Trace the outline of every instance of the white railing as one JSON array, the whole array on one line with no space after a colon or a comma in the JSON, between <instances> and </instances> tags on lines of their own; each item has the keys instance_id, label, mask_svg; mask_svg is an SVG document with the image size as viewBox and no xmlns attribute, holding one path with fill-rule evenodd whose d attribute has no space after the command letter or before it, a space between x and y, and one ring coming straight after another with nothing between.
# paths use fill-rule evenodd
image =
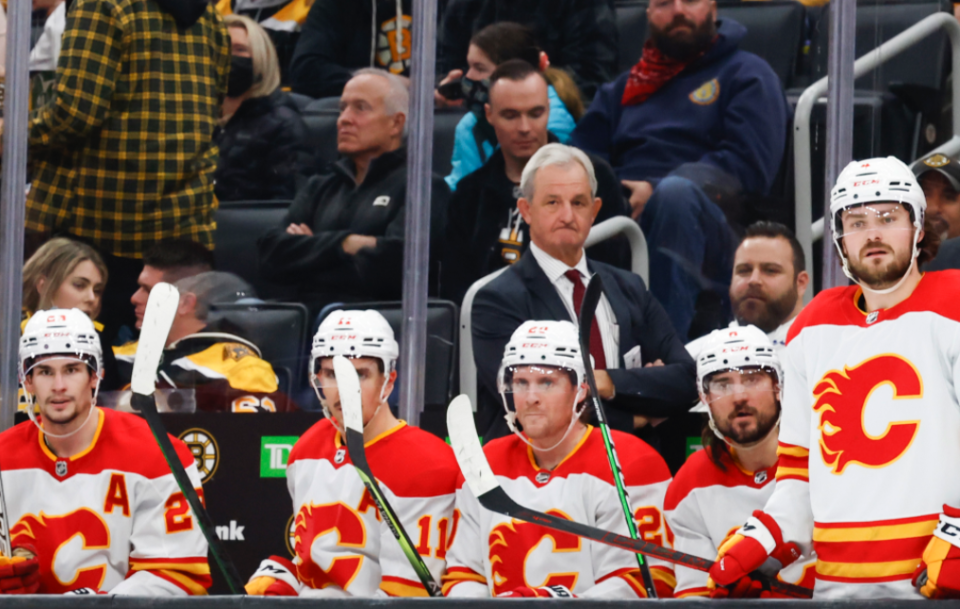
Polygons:
<instances>
[{"instance_id":1,"label":"white railing","mask_svg":"<svg viewBox=\"0 0 960 609\"><path fill-rule=\"evenodd\" d=\"M510 267L504 267L474 282L466 293L461 305L460 318L459 362L460 366L460 392L468 396L476 411L477 405L477 371L473 356L471 315L473 302L478 291ZM592 227L584 246L590 247L600 242L621 234L627 237L631 250L631 269L643 279L645 284L649 285L649 258L645 237L637 222L627 217L622 216L611 218Z\"/></svg>"},{"instance_id":2,"label":"white railing","mask_svg":"<svg viewBox=\"0 0 960 609\"><path fill-rule=\"evenodd\" d=\"M823 219L812 223L812 194L810 117L815 103L823 101L828 85L828 77L824 77L806 89L799 99L794 116L795 208L796 236L802 246L808 262L811 279L816 272L813 268L813 242L824 237ZM859 78L940 30L945 30L950 39L954 74L952 81L952 111L953 137L934 151L950 156L960 153L960 75L956 71L960 65L960 24L952 14L943 12L928 16L854 62L854 77ZM808 286L805 296L808 301L812 297L813 280Z\"/></svg>"}]
</instances>

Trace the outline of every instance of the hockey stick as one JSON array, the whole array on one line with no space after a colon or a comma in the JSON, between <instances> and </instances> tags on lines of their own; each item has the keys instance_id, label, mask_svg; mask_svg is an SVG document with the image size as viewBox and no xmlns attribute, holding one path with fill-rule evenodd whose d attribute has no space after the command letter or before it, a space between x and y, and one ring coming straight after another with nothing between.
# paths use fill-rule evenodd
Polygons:
<instances>
[{"instance_id":1,"label":"hockey stick","mask_svg":"<svg viewBox=\"0 0 960 609\"><path fill-rule=\"evenodd\" d=\"M8 513L6 508L5 495L2 480L2 471L0 471L0 556L11 558L13 557L8 525Z\"/></svg>"},{"instance_id":2,"label":"hockey stick","mask_svg":"<svg viewBox=\"0 0 960 609\"><path fill-rule=\"evenodd\" d=\"M355 368L345 357L339 355L333 357L333 365L339 393L347 446L350 458L364 484L371 494L381 514L430 597L443 597L442 592L402 525L400 520L382 492L367 462L364 445L362 404L359 380Z\"/></svg>"},{"instance_id":3,"label":"hockey stick","mask_svg":"<svg viewBox=\"0 0 960 609\"><path fill-rule=\"evenodd\" d=\"M457 461L469 487L482 506L491 511L503 514L517 519L606 544L634 553L639 553L701 571L709 571L715 561L673 550L641 539L635 539L526 508L516 502L502 489L486 459L475 428L471 403L467 396L461 394L451 402L447 412L448 433ZM762 581L771 591L794 598L812 598L812 590L754 573L750 576Z\"/></svg>"},{"instance_id":4,"label":"hockey stick","mask_svg":"<svg viewBox=\"0 0 960 609\"><path fill-rule=\"evenodd\" d=\"M595 273L589 281L580 307L579 331L581 352L591 399L593 403L616 490L626 521L629 534L632 539L639 539L636 524L626 491L623 473L609 427L606 415L596 387L596 381L590 354L590 336L595 314L603 290L602 279ZM654 582L647 563L639 552L637 559L648 598L657 598Z\"/></svg>"},{"instance_id":5,"label":"hockey stick","mask_svg":"<svg viewBox=\"0 0 960 609\"><path fill-rule=\"evenodd\" d=\"M215 526L192 484L172 444L157 410L154 395L157 372L169 332L173 322L179 302L179 292L172 285L160 282L151 289L146 308L132 372L131 385L133 392L131 403L143 416L148 424L181 491L189 503L216 563L221 571L232 594L245 594L243 584L237 569L228 556L215 532Z\"/></svg>"}]
</instances>

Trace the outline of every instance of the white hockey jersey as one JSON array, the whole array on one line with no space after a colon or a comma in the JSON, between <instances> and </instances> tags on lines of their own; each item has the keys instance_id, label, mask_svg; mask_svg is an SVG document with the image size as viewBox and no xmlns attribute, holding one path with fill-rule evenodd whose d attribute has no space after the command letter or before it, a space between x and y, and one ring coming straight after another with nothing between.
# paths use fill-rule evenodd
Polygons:
<instances>
[{"instance_id":1,"label":"white hockey jersey","mask_svg":"<svg viewBox=\"0 0 960 609\"><path fill-rule=\"evenodd\" d=\"M960 411L957 394L960 369L960 272L956 271L926 272L910 297L892 308L867 313L860 309L861 290L854 286L827 290L818 295L798 317L791 330L783 362L785 381L776 489L764 509L781 527L784 539L809 549L811 542L818 556L815 598L919 598L910 581L944 505L960 506L960 484L954 478L960 467Z\"/></svg>"},{"instance_id":2,"label":"white hockey jersey","mask_svg":"<svg viewBox=\"0 0 960 609\"><path fill-rule=\"evenodd\" d=\"M116 594L148 596L177 596L205 593L211 582L207 554L207 544L192 513L146 423L138 416L98 408L99 424L90 448L68 459L58 459L47 446L41 432L28 420L0 435L0 465L13 547L26 546L36 554L40 562L41 593L58 594L87 587ZM190 478L202 496L201 482L192 453L180 440L170 438Z\"/></svg>"},{"instance_id":3,"label":"white hockey jersey","mask_svg":"<svg viewBox=\"0 0 960 609\"><path fill-rule=\"evenodd\" d=\"M667 522L674 536L674 548L679 551L712 560L716 558L720 546L741 527L754 511L762 509L773 491L776 466L755 472L744 471L726 452L721 452L720 458L727 470L722 470L710 459L709 448L698 451L689 457L671 483L666 495L664 511ZM708 596L707 585L708 573L675 564L676 578L675 597ZM812 588L814 581L814 558L802 558L780 572L778 579Z\"/></svg>"},{"instance_id":4,"label":"white hockey jersey","mask_svg":"<svg viewBox=\"0 0 960 609\"><path fill-rule=\"evenodd\" d=\"M287 479L295 514L295 563L298 578L305 587L319 590L334 587L356 597L389 596L428 596L426 591L377 509L375 502L356 471L339 433L329 420L324 419L313 426L300 438L290 453L287 469ZM443 441L429 433L402 423L365 444L368 463L382 490L437 582L444 572L446 554L457 532L459 514L454 511L454 492L459 471L453 452Z\"/></svg>"},{"instance_id":5,"label":"white hockey jersey","mask_svg":"<svg viewBox=\"0 0 960 609\"><path fill-rule=\"evenodd\" d=\"M448 597L490 597L522 587L565 586L579 597L633 599L646 596L635 555L629 552L491 512L481 506L461 477L457 495L457 507L461 515L458 533L448 555L448 566L443 588ZM626 523L613 481L600 430L590 427L574 450L552 471L538 468L531 448L514 435L493 440L483 450L504 491L526 507L627 536ZM613 438L622 463L627 489L641 538L662 545L669 542L662 517L663 500L671 475L661 456L635 436L613 431ZM671 596L674 581L671 565L655 560L649 562L659 596Z\"/></svg>"}]
</instances>

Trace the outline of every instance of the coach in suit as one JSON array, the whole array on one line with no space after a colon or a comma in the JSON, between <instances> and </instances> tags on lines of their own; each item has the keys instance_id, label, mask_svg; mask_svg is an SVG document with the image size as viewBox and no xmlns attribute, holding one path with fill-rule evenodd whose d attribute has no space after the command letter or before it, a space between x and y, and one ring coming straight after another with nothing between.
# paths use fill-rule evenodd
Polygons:
<instances>
[{"instance_id":1,"label":"coach in suit","mask_svg":"<svg viewBox=\"0 0 960 609\"><path fill-rule=\"evenodd\" d=\"M597 184L592 164L581 150L559 144L547 144L532 157L522 173L518 208L529 229L532 244L521 259L476 294L472 312L472 336L479 383L478 427L486 441L509 433L495 382L503 351L513 331L524 321L536 319L576 320L589 277L594 273L600 274L605 289L591 331L591 354L594 358L599 395L605 400L611 427L629 432L646 424L647 418L661 418L685 412L696 401L695 364L685 350L661 305L653 298L638 275L586 258L583 247L602 202L595 196Z\"/></svg>"}]
</instances>

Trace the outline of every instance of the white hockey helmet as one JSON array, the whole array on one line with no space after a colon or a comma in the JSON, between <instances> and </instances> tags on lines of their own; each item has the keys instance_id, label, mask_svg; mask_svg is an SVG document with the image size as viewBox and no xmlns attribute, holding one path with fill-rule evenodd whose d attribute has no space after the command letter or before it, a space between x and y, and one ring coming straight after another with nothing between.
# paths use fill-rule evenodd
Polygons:
<instances>
[{"instance_id":1,"label":"white hockey helmet","mask_svg":"<svg viewBox=\"0 0 960 609\"><path fill-rule=\"evenodd\" d=\"M52 309L35 313L27 323L20 340L18 371L21 383L41 357L55 355L66 356L80 360L87 364L97 376L102 376L103 364L102 349L98 334L92 322L86 314L74 307L73 309Z\"/></svg>"},{"instance_id":2,"label":"white hockey helmet","mask_svg":"<svg viewBox=\"0 0 960 609\"><path fill-rule=\"evenodd\" d=\"M382 361L385 375L388 375L395 370L399 349L393 330L382 314L374 310L336 310L328 315L320 325L313 339L310 362L310 374L313 379L317 371L318 361L322 358L340 355L350 358L368 357L377 358Z\"/></svg>"},{"instance_id":3,"label":"white hockey helmet","mask_svg":"<svg viewBox=\"0 0 960 609\"><path fill-rule=\"evenodd\" d=\"M914 228L913 265L919 253L919 234L923 227L926 208L926 198L913 173L907 165L893 156L850 162L840 174L831 192L830 211L834 233L834 244L841 259L845 275L856 283L860 283L850 270L848 260L840 243L843 233L841 216L844 210L873 203L896 203L906 207L910 214ZM873 291L879 293L887 293L895 291L910 272L909 268L903 279L891 288Z\"/></svg>"},{"instance_id":4,"label":"white hockey helmet","mask_svg":"<svg viewBox=\"0 0 960 609\"><path fill-rule=\"evenodd\" d=\"M505 372L513 367L523 365L535 365L564 368L575 372L577 386L584 382L585 371L580 349L579 336L576 325L569 321L526 321L515 330L506 346L498 375L498 387L503 387L505 380Z\"/></svg>"},{"instance_id":5,"label":"white hockey helmet","mask_svg":"<svg viewBox=\"0 0 960 609\"><path fill-rule=\"evenodd\" d=\"M510 429L524 442L537 451L549 451L561 444L573 428L588 403L579 389L585 379L585 370L582 357L577 327L569 321L552 321L526 321L516 329L506 347L498 374L498 387L505 411L505 418ZM511 410L508 395L513 392L510 387L513 371L520 366L527 366L564 369L574 373L577 396L571 405L572 416L566 432L554 446L546 448L534 446L521 431L517 423L515 410Z\"/></svg>"},{"instance_id":6,"label":"white hockey helmet","mask_svg":"<svg viewBox=\"0 0 960 609\"><path fill-rule=\"evenodd\" d=\"M698 390L702 393L706 393L706 383L710 376L716 373L731 370L758 367L774 374L777 384L782 386L783 376L781 364L772 342L763 331L752 325L742 326L715 330L711 333L697 359L697 374Z\"/></svg>"}]
</instances>

